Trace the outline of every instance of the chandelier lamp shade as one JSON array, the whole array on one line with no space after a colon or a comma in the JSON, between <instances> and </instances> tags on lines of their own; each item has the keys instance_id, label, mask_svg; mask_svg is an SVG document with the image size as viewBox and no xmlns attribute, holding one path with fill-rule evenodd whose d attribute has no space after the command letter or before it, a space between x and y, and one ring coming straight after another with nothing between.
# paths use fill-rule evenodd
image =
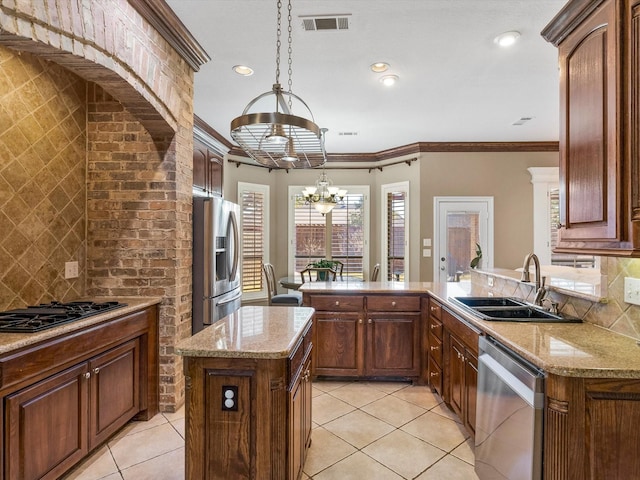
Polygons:
<instances>
[{"instance_id":1,"label":"chandelier lamp shade","mask_svg":"<svg viewBox=\"0 0 640 480\"><path fill-rule=\"evenodd\" d=\"M314 208L324 216L332 210L337 205L342 202L348 190L341 189L332 185L332 181L328 178L325 171L323 170L314 187L306 187L302 192L305 202L306 203L314 206Z\"/></svg>"},{"instance_id":2,"label":"chandelier lamp shade","mask_svg":"<svg viewBox=\"0 0 640 480\"><path fill-rule=\"evenodd\" d=\"M282 0L277 0L278 14L276 53L276 80L271 90L256 97L248 103L241 116L234 118L231 123L231 136L244 151L259 164L275 169L304 168L312 168L324 165L326 159L324 136L326 129L322 129L316 124L312 113L307 104L291 91L292 79L292 55L291 0L288 1L288 91L285 91L280 83L280 54L281 14ZM297 113L303 110L305 117L293 114L294 105ZM266 104L272 111L257 111Z\"/></svg>"}]
</instances>

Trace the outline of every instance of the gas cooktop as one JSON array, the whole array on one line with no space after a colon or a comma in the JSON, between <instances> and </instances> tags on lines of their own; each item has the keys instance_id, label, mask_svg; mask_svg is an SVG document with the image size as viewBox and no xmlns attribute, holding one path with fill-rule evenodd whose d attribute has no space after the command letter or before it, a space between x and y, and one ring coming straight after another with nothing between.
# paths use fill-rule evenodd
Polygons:
<instances>
[{"instance_id":1,"label":"gas cooktop","mask_svg":"<svg viewBox=\"0 0 640 480\"><path fill-rule=\"evenodd\" d=\"M0 332L14 332L27 333L36 332L108 311L126 306L127 304L114 301L105 302L79 301L64 303L54 301L47 304L41 304L24 308L0 312Z\"/></svg>"}]
</instances>

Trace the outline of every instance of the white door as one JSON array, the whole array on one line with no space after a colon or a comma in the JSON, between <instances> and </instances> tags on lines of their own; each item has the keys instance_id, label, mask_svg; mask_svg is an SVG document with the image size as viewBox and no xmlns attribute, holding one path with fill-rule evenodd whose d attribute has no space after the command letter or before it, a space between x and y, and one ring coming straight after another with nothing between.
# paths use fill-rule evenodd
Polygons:
<instances>
[{"instance_id":1,"label":"white door","mask_svg":"<svg viewBox=\"0 0 640 480\"><path fill-rule=\"evenodd\" d=\"M493 197L434 197L434 237L436 242L434 250L434 281L445 282L469 279L472 260L477 256L478 245L482 253L478 268L493 268Z\"/></svg>"}]
</instances>

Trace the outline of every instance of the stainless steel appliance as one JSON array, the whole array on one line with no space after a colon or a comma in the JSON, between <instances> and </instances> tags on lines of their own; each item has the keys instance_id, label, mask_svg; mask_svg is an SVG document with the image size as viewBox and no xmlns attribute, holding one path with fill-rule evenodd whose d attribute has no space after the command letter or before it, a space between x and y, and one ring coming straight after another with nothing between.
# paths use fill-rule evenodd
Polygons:
<instances>
[{"instance_id":1,"label":"stainless steel appliance","mask_svg":"<svg viewBox=\"0 0 640 480\"><path fill-rule=\"evenodd\" d=\"M40 331L111 310L123 307L128 304L112 301L106 302L78 301L63 303L54 301L50 303L31 306L22 309L9 310L0 313L0 332L31 333Z\"/></svg>"},{"instance_id":2,"label":"stainless steel appliance","mask_svg":"<svg viewBox=\"0 0 640 480\"><path fill-rule=\"evenodd\" d=\"M542 478L542 443L544 392L544 373L529 362L492 338L480 337L479 344L476 430L475 443L475 470L480 480L538 480Z\"/></svg>"},{"instance_id":3,"label":"stainless steel appliance","mask_svg":"<svg viewBox=\"0 0 640 480\"><path fill-rule=\"evenodd\" d=\"M208 325L240 308L241 294L239 263L239 239L238 222L240 210L238 205L217 197L194 197L193 204L193 309L192 332L196 333Z\"/></svg>"}]
</instances>

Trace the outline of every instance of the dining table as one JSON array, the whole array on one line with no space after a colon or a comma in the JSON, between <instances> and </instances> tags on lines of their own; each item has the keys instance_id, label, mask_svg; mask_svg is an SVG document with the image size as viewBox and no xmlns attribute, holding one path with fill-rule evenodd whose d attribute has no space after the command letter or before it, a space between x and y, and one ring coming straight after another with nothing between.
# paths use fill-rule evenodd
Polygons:
<instances>
[{"instance_id":1,"label":"dining table","mask_svg":"<svg viewBox=\"0 0 640 480\"><path fill-rule=\"evenodd\" d=\"M304 283L301 275L298 271L294 275L290 275L279 279L279 283L283 288L291 290L298 290L300 286ZM326 280L332 282L355 282L362 283L363 279L357 277L346 276L333 280Z\"/></svg>"}]
</instances>

